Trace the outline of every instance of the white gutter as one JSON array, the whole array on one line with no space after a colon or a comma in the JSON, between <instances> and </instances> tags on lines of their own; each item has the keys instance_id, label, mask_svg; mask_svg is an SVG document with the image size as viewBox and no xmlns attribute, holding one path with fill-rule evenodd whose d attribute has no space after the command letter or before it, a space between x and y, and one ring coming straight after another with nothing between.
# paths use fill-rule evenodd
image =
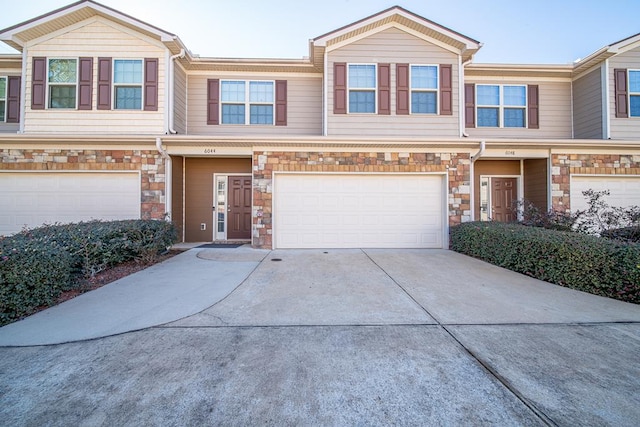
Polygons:
<instances>
[{"instance_id":1,"label":"white gutter","mask_svg":"<svg viewBox=\"0 0 640 427\"><path fill-rule=\"evenodd\" d=\"M610 110L610 105L609 68L609 59L606 59L602 66L604 68L601 74L602 83L603 91L602 112L603 128L603 135L604 139L611 139L610 123L611 119Z\"/></svg>"},{"instance_id":2,"label":"white gutter","mask_svg":"<svg viewBox=\"0 0 640 427\"><path fill-rule=\"evenodd\" d=\"M486 147L486 143L484 139L480 143L479 151L475 155L471 156L470 173L470 202L471 220L474 221L475 219L475 178L475 171L474 169L475 165L475 161L479 158L484 154Z\"/></svg>"},{"instance_id":3,"label":"white gutter","mask_svg":"<svg viewBox=\"0 0 640 427\"><path fill-rule=\"evenodd\" d=\"M167 152L162 146L162 140L159 136L156 139L156 147L158 151L165 160L165 206L166 220L171 221L172 219L172 208L171 210L172 202L172 161L170 156Z\"/></svg>"},{"instance_id":4,"label":"white gutter","mask_svg":"<svg viewBox=\"0 0 640 427\"><path fill-rule=\"evenodd\" d=\"M174 130L174 114L175 92L175 59L185 57L185 50L181 49L180 53L174 55L169 58L169 71L168 84L169 96L168 117L168 124L167 133L172 134L177 134L177 131Z\"/></svg>"},{"instance_id":5,"label":"white gutter","mask_svg":"<svg viewBox=\"0 0 640 427\"><path fill-rule=\"evenodd\" d=\"M22 53L22 71L20 95L19 129L18 133L23 134L25 129L26 100L26 85L27 77L26 79L27 63L28 54L27 56L27 47L24 47Z\"/></svg>"}]
</instances>

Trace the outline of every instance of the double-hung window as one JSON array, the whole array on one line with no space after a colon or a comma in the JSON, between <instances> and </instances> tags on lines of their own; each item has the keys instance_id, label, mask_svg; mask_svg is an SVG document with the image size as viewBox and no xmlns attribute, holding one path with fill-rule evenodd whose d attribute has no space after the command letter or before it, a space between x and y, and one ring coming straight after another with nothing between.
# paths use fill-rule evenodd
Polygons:
<instances>
[{"instance_id":1,"label":"double-hung window","mask_svg":"<svg viewBox=\"0 0 640 427\"><path fill-rule=\"evenodd\" d=\"M6 111L7 91L7 77L0 77L0 122L6 121Z\"/></svg>"},{"instance_id":2,"label":"double-hung window","mask_svg":"<svg viewBox=\"0 0 640 427\"><path fill-rule=\"evenodd\" d=\"M438 114L438 67L434 65L412 65L410 70L411 74L411 114Z\"/></svg>"},{"instance_id":3,"label":"double-hung window","mask_svg":"<svg viewBox=\"0 0 640 427\"><path fill-rule=\"evenodd\" d=\"M477 122L479 127L509 127L522 128L526 127L526 111L527 105L526 94L527 90L525 85L477 85Z\"/></svg>"},{"instance_id":4,"label":"double-hung window","mask_svg":"<svg viewBox=\"0 0 640 427\"><path fill-rule=\"evenodd\" d=\"M372 64L350 64L348 67L348 97L349 113L376 113L376 65Z\"/></svg>"},{"instance_id":5,"label":"double-hung window","mask_svg":"<svg viewBox=\"0 0 640 427\"><path fill-rule=\"evenodd\" d=\"M630 110L629 108L630 117L640 117L640 70L629 70L629 90Z\"/></svg>"},{"instance_id":6,"label":"double-hung window","mask_svg":"<svg viewBox=\"0 0 640 427\"><path fill-rule=\"evenodd\" d=\"M274 105L275 95L274 90L275 86L273 81L229 81L225 80L221 82L221 119L222 124L227 124L274 125Z\"/></svg>"},{"instance_id":7,"label":"double-hung window","mask_svg":"<svg viewBox=\"0 0 640 427\"><path fill-rule=\"evenodd\" d=\"M48 76L49 98L49 108L62 108L69 109L76 108L78 73L78 63L77 59L61 59L53 58L48 60Z\"/></svg>"},{"instance_id":8,"label":"double-hung window","mask_svg":"<svg viewBox=\"0 0 640 427\"><path fill-rule=\"evenodd\" d=\"M114 109L135 110L141 110L143 103L142 95L143 73L143 61L135 59L115 59L113 65L114 69L113 76Z\"/></svg>"}]
</instances>

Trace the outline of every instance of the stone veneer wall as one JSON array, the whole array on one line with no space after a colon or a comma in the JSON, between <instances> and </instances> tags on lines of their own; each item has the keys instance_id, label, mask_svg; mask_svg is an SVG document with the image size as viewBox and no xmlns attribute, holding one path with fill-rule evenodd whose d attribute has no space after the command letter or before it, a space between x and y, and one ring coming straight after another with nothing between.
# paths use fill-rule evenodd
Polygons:
<instances>
[{"instance_id":1,"label":"stone veneer wall","mask_svg":"<svg viewBox=\"0 0 640 427\"><path fill-rule=\"evenodd\" d=\"M640 175L640 155L583 154L553 154L551 159L552 167L552 209L563 212L570 212L570 176L574 174L629 175Z\"/></svg>"},{"instance_id":2,"label":"stone veneer wall","mask_svg":"<svg viewBox=\"0 0 640 427\"><path fill-rule=\"evenodd\" d=\"M448 200L449 224L453 225L471 220L470 201L470 157L468 153L421 153L399 152L296 152L267 151L263 152L254 152L253 167L253 223L254 227L253 246L261 248L272 248L272 195L273 173L278 171L303 172L355 173L359 172L382 173L447 172L449 189Z\"/></svg>"},{"instance_id":3,"label":"stone veneer wall","mask_svg":"<svg viewBox=\"0 0 640 427\"><path fill-rule=\"evenodd\" d=\"M76 149L0 149L0 170L33 171L141 171L141 212L143 218L158 219L163 219L165 215L165 162L157 150L98 150Z\"/></svg>"}]
</instances>

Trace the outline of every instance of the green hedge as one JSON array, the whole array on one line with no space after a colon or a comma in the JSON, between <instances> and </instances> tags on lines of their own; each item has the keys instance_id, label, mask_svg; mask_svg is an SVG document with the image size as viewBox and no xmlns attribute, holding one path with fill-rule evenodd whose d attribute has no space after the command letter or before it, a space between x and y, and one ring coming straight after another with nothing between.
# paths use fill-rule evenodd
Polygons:
<instances>
[{"instance_id":1,"label":"green hedge","mask_svg":"<svg viewBox=\"0 0 640 427\"><path fill-rule=\"evenodd\" d=\"M8 323L33 312L40 306L49 305L65 290L74 289L80 283L79 278L90 277L111 266L134 259L146 263L151 261L176 241L176 229L170 222L150 220L126 220L124 221L96 221L73 224L49 225L30 230L26 230L9 237L0 237L0 325Z\"/></svg>"},{"instance_id":2,"label":"green hedge","mask_svg":"<svg viewBox=\"0 0 640 427\"><path fill-rule=\"evenodd\" d=\"M640 243L640 226L632 226L628 227L606 230L601 233L601 236L611 239Z\"/></svg>"},{"instance_id":3,"label":"green hedge","mask_svg":"<svg viewBox=\"0 0 640 427\"><path fill-rule=\"evenodd\" d=\"M566 287L634 303L640 303L640 244L620 242L583 234L551 230L514 224L508 224L493 222L469 222L451 228L451 249L511 270Z\"/></svg>"}]
</instances>

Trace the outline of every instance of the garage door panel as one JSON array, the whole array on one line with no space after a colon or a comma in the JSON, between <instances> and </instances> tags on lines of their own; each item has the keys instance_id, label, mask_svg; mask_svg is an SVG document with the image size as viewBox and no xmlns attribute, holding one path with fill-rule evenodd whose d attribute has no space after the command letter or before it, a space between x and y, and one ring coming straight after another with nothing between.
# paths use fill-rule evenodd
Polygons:
<instances>
[{"instance_id":1,"label":"garage door panel","mask_svg":"<svg viewBox=\"0 0 640 427\"><path fill-rule=\"evenodd\" d=\"M634 176L618 177L612 176L572 176L571 181L571 207L572 211L583 210L588 207L587 199L582 193L587 190L603 191L608 190L611 194L605 197L605 201L611 206L618 207L640 206L640 176Z\"/></svg>"},{"instance_id":2,"label":"garage door panel","mask_svg":"<svg viewBox=\"0 0 640 427\"><path fill-rule=\"evenodd\" d=\"M283 174L276 176L274 188L274 231L276 247L283 248L429 247L443 248L444 177L440 175L381 174L377 175L354 174L346 175ZM314 187L320 191L312 197L308 192ZM309 224L309 218L313 218L313 224Z\"/></svg>"},{"instance_id":3,"label":"garage door panel","mask_svg":"<svg viewBox=\"0 0 640 427\"><path fill-rule=\"evenodd\" d=\"M50 172L34 173L30 172L22 173L8 172L0 174L0 202L5 209L0 219L0 235L12 234L26 227L35 227L47 223L60 223L86 221L93 219L114 220L140 218L140 178L138 172L112 173L75 173Z\"/></svg>"}]
</instances>

